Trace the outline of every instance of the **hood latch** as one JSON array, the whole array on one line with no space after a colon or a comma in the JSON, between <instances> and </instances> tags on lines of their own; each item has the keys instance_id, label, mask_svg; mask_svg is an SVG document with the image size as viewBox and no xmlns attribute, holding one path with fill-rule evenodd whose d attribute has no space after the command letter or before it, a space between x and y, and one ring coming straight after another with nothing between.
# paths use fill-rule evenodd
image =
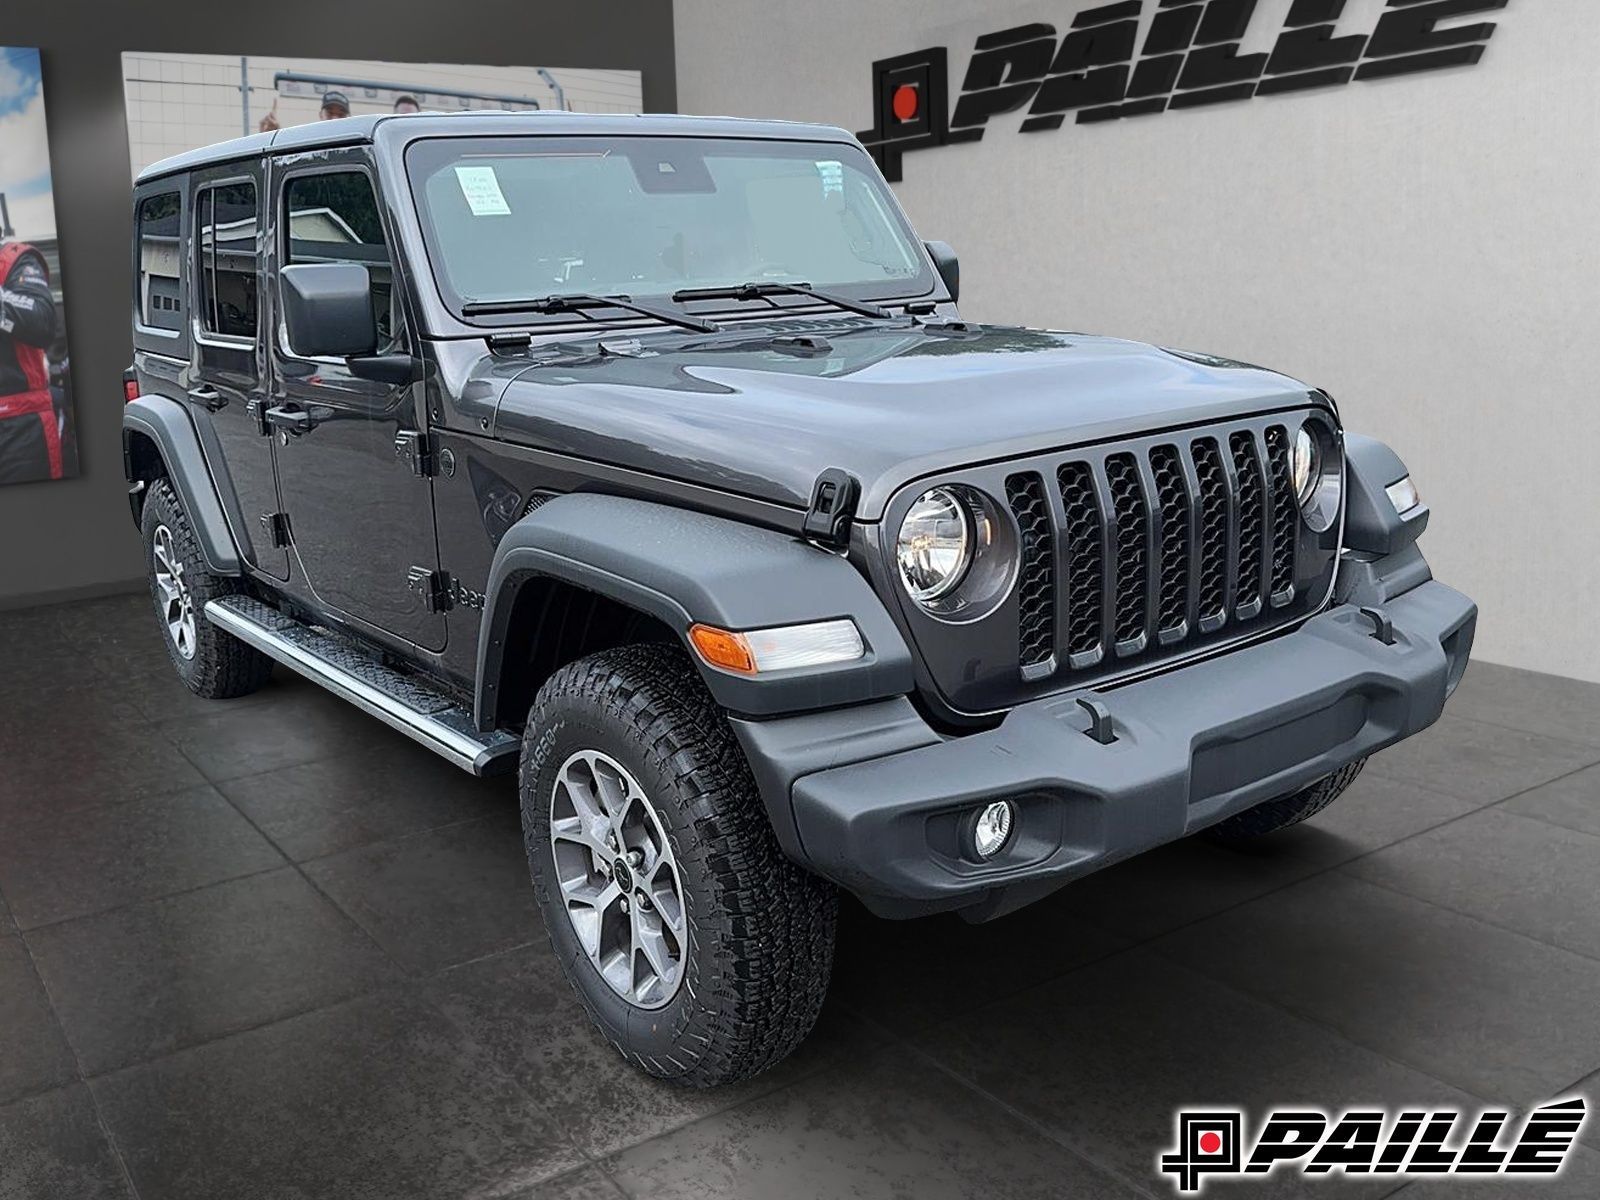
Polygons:
<instances>
[{"instance_id":1,"label":"hood latch","mask_svg":"<svg viewBox=\"0 0 1600 1200\"><path fill-rule=\"evenodd\" d=\"M827 468L818 475L814 484L811 502L804 519L803 528L806 537L830 547L843 548L848 544L849 527L854 515L860 492L859 482L847 472L838 468Z\"/></svg>"}]
</instances>

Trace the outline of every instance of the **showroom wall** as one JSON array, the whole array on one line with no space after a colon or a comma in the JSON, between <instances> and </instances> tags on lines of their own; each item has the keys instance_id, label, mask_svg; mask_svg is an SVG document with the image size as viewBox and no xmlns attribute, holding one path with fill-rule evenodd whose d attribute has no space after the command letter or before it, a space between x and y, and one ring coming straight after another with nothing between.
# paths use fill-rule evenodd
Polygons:
<instances>
[{"instance_id":1,"label":"showroom wall","mask_svg":"<svg viewBox=\"0 0 1600 1200\"><path fill-rule=\"evenodd\" d=\"M1492 20L1497 25L1478 64L1126 119L1021 134L1022 111L993 117L982 140L906 152L897 192L923 235L952 241L962 258L965 316L1117 334L1269 364L1331 391L1350 427L1391 441L1411 466L1434 515L1424 545L1438 575L1480 601L1479 658L1600 681L1600 624L1591 613L1600 588L1600 476L1589 447L1600 413L1587 366L1600 317L1600 77L1592 62L1600 37L1600 6L1583 0L1509 0L1502 9L1441 21L1441 30ZM683 111L818 120L859 132L873 126L873 62L930 47L947 47L953 103L979 36L1038 21L1065 35L1075 15L1106 1L1000 2L993 0L743 0L677 0L678 100ZM1271 50L1290 14L1290 0L1260 0L1239 54ZM1370 33L1383 9L1382 0L1348 0L1334 36ZM1158 4L1145 0L1141 41Z\"/></svg>"},{"instance_id":2,"label":"showroom wall","mask_svg":"<svg viewBox=\"0 0 1600 1200\"><path fill-rule=\"evenodd\" d=\"M121 371L130 363L129 134L124 108L123 51L241 54L519 66L579 67L642 72L645 110L670 112L675 106L672 6L667 1L587 0L582 4L532 4L510 0L477 0L466 6L427 0L390 0L381 6L286 0L259 5L221 5L204 0L165 0L160 4L123 4L94 0L5 3L0 43L41 48L82 465L79 478L0 488L0 608L132 587L142 574L138 540L129 519L120 458Z\"/></svg>"}]
</instances>

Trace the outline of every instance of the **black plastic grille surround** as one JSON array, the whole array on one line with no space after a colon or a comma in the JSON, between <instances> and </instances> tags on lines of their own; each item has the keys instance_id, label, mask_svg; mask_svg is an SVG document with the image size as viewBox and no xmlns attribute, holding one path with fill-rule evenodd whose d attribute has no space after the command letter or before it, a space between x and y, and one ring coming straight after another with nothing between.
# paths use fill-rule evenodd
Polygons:
<instances>
[{"instance_id":1,"label":"black plastic grille surround","mask_svg":"<svg viewBox=\"0 0 1600 1200\"><path fill-rule=\"evenodd\" d=\"M1120 442L1009 465L999 480L1020 533L1021 560L1015 606L1004 608L1016 621L1016 655L1008 691L996 673L969 689L975 711L1065 687L1086 686L1303 618L1327 597L1337 559L1337 537L1314 535L1301 520L1290 476L1289 449L1304 413L1253 418Z\"/></svg>"}]
</instances>

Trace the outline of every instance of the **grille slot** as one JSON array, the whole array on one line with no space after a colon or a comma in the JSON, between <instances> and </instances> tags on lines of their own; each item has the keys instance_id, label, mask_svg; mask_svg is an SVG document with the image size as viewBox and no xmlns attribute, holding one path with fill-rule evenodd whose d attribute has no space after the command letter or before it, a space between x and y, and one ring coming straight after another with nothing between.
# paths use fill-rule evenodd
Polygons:
<instances>
[{"instance_id":1,"label":"grille slot","mask_svg":"<svg viewBox=\"0 0 1600 1200\"><path fill-rule=\"evenodd\" d=\"M1148 609L1148 510L1137 464L1131 454L1115 454L1106 459L1105 468L1110 494L1114 529L1115 575L1113 639L1118 655L1134 654L1143 649L1146 639L1145 629Z\"/></svg>"},{"instance_id":2,"label":"grille slot","mask_svg":"<svg viewBox=\"0 0 1600 1200\"><path fill-rule=\"evenodd\" d=\"M1051 664L1055 650L1055 566L1049 509L1042 478L1037 472L1010 475L1006 482L1008 502L1019 527L1021 564L1018 582L1020 663L1025 672Z\"/></svg>"},{"instance_id":3,"label":"grille slot","mask_svg":"<svg viewBox=\"0 0 1600 1200\"><path fill-rule=\"evenodd\" d=\"M1187 631L1187 612L1190 572L1190 537L1189 526L1191 507L1182 466L1176 446L1165 445L1152 448L1150 462L1156 486L1156 503L1159 509L1161 521L1157 626L1159 636L1164 642L1180 640Z\"/></svg>"},{"instance_id":4,"label":"grille slot","mask_svg":"<svg viewBox=\"0 0 1600 1200\"><path fill-rule=\"evenodd\" d=\"M1202 631L1220 627L1226 621L1229 511L1229 488L1219 449L1213 440L1203 439L1193 442L1192 449L1199 487L1199 556L1200 564L1198 620Z\"/></svg>"},{"instance_id":5,"label":"grille slot","mask_svg":"<svg viewBox=\"0 0 1600 1200\"><path fill-rule=\"evenodd\" d=\"M1270 587L1270 602L1274 608L1292 604L1295 588L1296 556L1296 525L1298 502L1294 489L1290 469L1288 432L1283 426L1271 426L1265 432L1272 501L1272 541Z\"/></svg>"},{"instance_id":6,"label":"grille slot","mask_svg":"<svg viewBox=\"0 0 1600 1200\"><path fill-rule=\"evenodd\" d=\"M1235 612L1240 619L1250 619L1262 611L1262 580L1264 557L1266 492L1254 435L1243 431L1232 435L1230 443L1238 490L1238 564L1235 582Z\"/></svg>"},{"instance_id":7,"label":"grille slot","mask_svg":"<svg viewBox=\"0 0 1600 1200\"><path fill-rule=\"evenodd\" d=\"M1058 481L1064 512L1063 545L1066 561L1067 598L1065 624L1066 644L1071 666L1091 665L1099 659L1102 648L1104 558L1102 514L1092 471L1086 462L1064 463L1058 470Z\"/></svg>"}]
</instances>

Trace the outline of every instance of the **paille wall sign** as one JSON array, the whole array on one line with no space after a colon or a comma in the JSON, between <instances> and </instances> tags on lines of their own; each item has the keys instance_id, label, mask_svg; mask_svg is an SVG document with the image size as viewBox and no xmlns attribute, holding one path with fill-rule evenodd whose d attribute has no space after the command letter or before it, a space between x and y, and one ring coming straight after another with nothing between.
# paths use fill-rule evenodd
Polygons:
<instances>
[{"instance_id":1,"label":"paille wall sign","mask_svg":"<svg viewBox=\"0 0 1600 1200\"><path fill-rule=\"evenodd\" d=\"M1032 23L978 37L952 114L948 103L948 50L939 46L874 63L875 127L858 135L891 181L901 179L901 156L906 151L981 139L990 118L1027 108L1020 128L1025 134L1058 129L1072 112L1081 124L1155 114L1166 111L1478 63L1496 26L1491 21L1438 27L1446 19L1505 8L1506 0L1389 0L1370 32L1340 31L1346 0L1294 0L1270 52L1240 54L1240 46L1257 13L1257 0L1153 0L1154 12L1141 47L1137 42L1141 19L1151 0L1126 0L1078 12L1064 37L1050 24Z\"/></svg>"}]
</instances>

